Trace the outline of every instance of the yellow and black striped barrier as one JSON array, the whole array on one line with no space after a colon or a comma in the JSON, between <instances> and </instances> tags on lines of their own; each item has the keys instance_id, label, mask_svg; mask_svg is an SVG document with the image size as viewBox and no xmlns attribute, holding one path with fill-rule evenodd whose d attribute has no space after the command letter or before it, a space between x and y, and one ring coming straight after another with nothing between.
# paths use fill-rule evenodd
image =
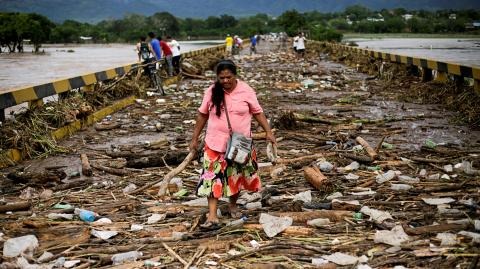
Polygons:
<instances>
[{"instance_id":1,"label":"yellow and black striped barrier","mask_svg":"<svg viewBox=\"0 0 480 269\"><path fill-rule=\"evenodd\" d=\"M36 102L45 97L56 95L67 91L92 85L98 82L114 78L124 74L137 67L136 63L94 73L56 81L31 87L15 90L0 94L0 117L4 116L3 109L27 102ZM135 96L130 96L111 105L93 113L83 120L77 120L65 126L52 131L50 134L55 140L61 139L102 118L132 104L137 97ZM0 153L0 168L12 165L26 158L20 149L7 149ZM201 55L212 52L222 52L226 49L224 45L216 46L183 53L182 57L187 58ZM166 79L162 84L168 85L178 82L179 76Z\"/></svg>"},{"instance_id":2,"label":"yellow and black striped barrier","mask_svg":"<svg viewBox=\"0 0 480 269\"><path fill-rule=\"evenodd\" d=\"M109 80L127 73L139 65L136 63L126 65L98 72L65 79L58 80L51 82L34 86L8 91L0 94L0 122L4 117L4 109L27 102L35 102L44 98L69 91L73 89L79 89L102 81ZM212 47L191 51L182 54L182 57L187 58L204 54L210 52L222 51L225 47L224 44Z\"/></svg>"},{"instance_id":3,"label":"yellow and black striped barrier","mask_svg":"<svg viewBox=\"0 0 480 269\"><path fill-rule=\"evenodd\" d=\"M474 79L474 86L476 90L480 90L480 67L468 66L455 63L439 61L425 58L420 58L377 51L344 45L336 43L322 43L335 50L344 51L349 51L377 59L419 67L426 71L436 70L438 80L445 80L447 74L453 75L465 78L470 78Z\"/></svg>"}]
</instances>

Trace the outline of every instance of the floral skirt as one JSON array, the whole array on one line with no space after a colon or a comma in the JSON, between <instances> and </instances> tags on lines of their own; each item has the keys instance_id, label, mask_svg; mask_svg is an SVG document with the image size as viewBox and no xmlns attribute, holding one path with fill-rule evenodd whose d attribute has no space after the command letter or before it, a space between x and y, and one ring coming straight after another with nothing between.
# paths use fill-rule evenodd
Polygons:
<instances>
[{"instance_id":1,"label":"floral skirt","mask_svg":"<svg viewBox=\"0 0 480 269\"><path fill-rule=\"evenodd\" d=\"M242 165L237 163L225 160L224 155L225 153L212 150L205 144L204 154L203 169L197 188L197 195L203 197L213 197L218 198L225 197L229 197L236 194L241 190L245 190L257 192L261 189L261 183L260 178L256 173L258 169L256 158L256 152L254 147L246 163Z\"/></svg>"}]
</instances>

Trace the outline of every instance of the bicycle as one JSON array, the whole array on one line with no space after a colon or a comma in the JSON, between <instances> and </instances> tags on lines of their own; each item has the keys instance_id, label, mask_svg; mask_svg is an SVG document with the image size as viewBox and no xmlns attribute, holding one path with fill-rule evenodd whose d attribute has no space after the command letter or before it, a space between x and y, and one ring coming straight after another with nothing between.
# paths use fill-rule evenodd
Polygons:
<instances>
[{"instance_id":1,"label":"bicycle","mask_svg":"<svg viewBox=\"0 0 480 269\"><path fill-rule=\"evenodd\" d=\"M160 66L159 69L160 69L162 65L161 61L156 61L152 59L149 59L146 63L148 69L146 70L150 79L152 83L153 88L158 92L159 92L163 95L165 95L165 92L163 88L162 81L161 77L156 67L157 62Z\"/></svg>"}]
</instances>

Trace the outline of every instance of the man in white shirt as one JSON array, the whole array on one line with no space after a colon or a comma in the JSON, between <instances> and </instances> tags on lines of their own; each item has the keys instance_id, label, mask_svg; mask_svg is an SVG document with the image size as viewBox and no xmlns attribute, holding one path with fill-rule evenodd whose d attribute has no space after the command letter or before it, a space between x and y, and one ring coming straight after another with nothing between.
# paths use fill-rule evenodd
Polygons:
<instances>
[{"instance_id":1,"label":"man in white shirt","mask_svg":"<svg viewBox=\"0 0 480 269\"><path fill-rule=\"evenodd\" d=\"M172 52L172 63L174 70L174 71L177 76L180 72L180 61L181 59L180 46L178 42L170 36L167 36L167 43L170 48Z\"/></svg>"},{"instance_id":2,"label":"man in white shirt","mask_svg":"<svg viewBox=\"0 0 480 269\"><path fill-rule=\"evenodd\" d=\"M304 33L299 33L297 41L297 50L296 50L299 55L303 58L305 53L305 40L306 40L303 34Z\"/></svg>"}]
</instances>

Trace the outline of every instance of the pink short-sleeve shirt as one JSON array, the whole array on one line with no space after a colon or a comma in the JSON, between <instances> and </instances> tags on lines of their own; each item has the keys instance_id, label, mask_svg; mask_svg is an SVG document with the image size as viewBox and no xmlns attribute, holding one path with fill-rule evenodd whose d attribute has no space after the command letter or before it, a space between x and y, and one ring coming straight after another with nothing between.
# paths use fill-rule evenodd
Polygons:
<instances>
[{"instance_id":1,"label":"pink short-sleeve shirt","mask_svg":"<svg viewBox=\"0 0 480 269\"><path fill-rule=\"evenodd\" d=\"M230 93L225 92L225 101L227 105L231 126L234 132L237 132L249 137L251 136L251 123L252 115L264 112L258 101L254 90L243 81L237 80L237 85L234 90ZM222 105L220 118L216 114L216 109L211 100L213 86L212 84L205 92L202 103L198 110L200 113L209 115L208 116L207 128L205 141L209 148L215 151L222 152L226 152L226 145L230 136L227 120Z\"/></svg>"}]
</instances>

